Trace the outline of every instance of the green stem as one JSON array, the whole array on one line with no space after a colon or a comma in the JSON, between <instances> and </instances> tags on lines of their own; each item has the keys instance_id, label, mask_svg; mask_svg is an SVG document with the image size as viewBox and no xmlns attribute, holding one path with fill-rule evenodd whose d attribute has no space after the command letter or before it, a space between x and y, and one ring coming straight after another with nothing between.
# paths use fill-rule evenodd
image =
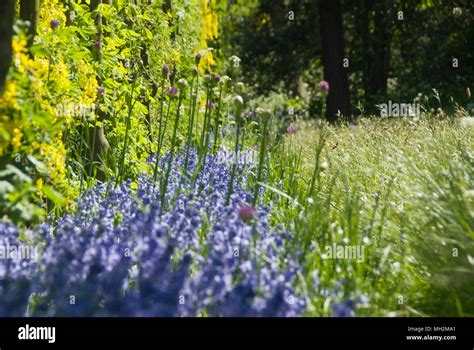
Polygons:
<instances>
[{"instance_id":1,"label":"green stem","mask_svg":"<svg viewBox=\"0 0 474 350\"><path fill-rule=\"evenodd\" d=\"M215 116L215 129L214 127L215 136L213 150L213 152L216 152L218 148L219 136L219 121L221 102L222 96L223 86L221 85L219 92L218 104Z\"/></svg>"},{"instance_id":2,"label":"green stem","mask_svg":"<svg viewBox=\"0 0 474 350\"><path fill-rule=\"evenodd\" d=\"M90 151L90 160L89 177L92 177L93 168L94 164L94 156L95 152L96 136L97 132L96 128L97 122L97 114L99 113L94 113L94 118L93 133L92 148Z\"/></svg>"},{"instance_id":3,"label":"green stem","mask_svg":"<svg viewBox=\"0 0 474 350\"><path fill-rule=\"evenodd\" d=\"M173 160L174 156L174 150L176 141L177 131L179 123L180 117L180 108L181 106L183 93L180 93L178 102L178 106L175 121L171 143L171 147L168 160L168 164L162 188L160 188L161 201L160 210L160 217L163 213L163 210L165 206L164 203L165 196L168 184L170 174Z\"/></svg>"},{"instance_id":4,"label":"green stem","mask_svg":"<svg viewBox=\"0 0 474 350\"><path fill-rule=\"evenodd\" d=\"M128 148L128 139L131 123L131 116L136 101L133 100L136 79L134 79L134 83L132 86L132 91L130 97L130 102L128 103L129 111L128 109L128 114L126 120L126 130L124 144L121 157L119 175L118 173L117 178L115 186L116 187L118 186L119 180L123 180L123 177L125 158L126 149Z\"/></svg>"},{"instance_id":5,"label":"green stem","mask_svg":"<svg viewBox=\"0 0 474 350\"><path fill-rule=\"evenodd\" d=\"M324 146L325 139L325 135L321 133L319 140L315 153L315 164L310 184L308 191L307 198L311 198L313 194L316 181L319 183L319 177L320 179L319 171L320 155L321 157L322 150Z\"/></svg>"},{"instance_id":6,"label":"green stem","mask_svg":"<svg viewBox=\"0 0 474 350\"><path fill-rule=\"evenodd\" d=\"M186 173L187 173L189 158L189 154L191 145L193 128L194 124L194 119L195 109L197 97L197 93L199 89L199 78L197 75L196 82L196 90L195 95L196 95L193 99L193 92L194 78L193 81L192 79L190 96L191 106L190 118L188 126L188 136L186 149L185 164L184 168L185 172Z\"/></svg>"},{"instance_id":7,"label":"green stem","mask_svg":"<svg viewBox=\"0 0 474 350\"><path fill-rule=\"evenodd\" d=\"M199 148L199 160L192 177L192 181L195 181L205 162L207 157L209 142L209 137L208 137L210 125L211 125L210 121L209 110L208 105L210 100L212 100L212 90L208 86L206 96L206 104L205 111L204 120L200 143Z\"/></svg>"},{"instance_id":8,"label":"green stem","mask_svg":"<svg viewBox=\"0 0 474 350\"><path fill-rule=\"evenodd\" d=\"M171 100L168 106L166 115L165 119L165 123L164 123L161 137L158 150L159 154L160 154L163 147L164 142L166 133L167 126L168 126L170 112L171 102Z\"/></svg>"},{"instance_id":9,"label":"green stem","mask_svg":"<svg viewBox=\"0 0 474 350\"><path fill-rule=\"evenodd\" d=\"M155 165L154 174L154 183L153 188L154 188L157 178L158 170L158 166L161 153L161 149L163 144L164 135L169 117L171 104L171 99L168 104L167 113L165 118L165 122L164 127L162 126L163 122L162 117L160 118L160 122L158 140Z\"/></svg>"},{"instance_id":10,"label":"green stem","mask_svg":"<svg viewBox=\"0 0 474 350\"><path fill-rule=\"evenodd\" d=\"M204 150L203 145L204 145L206 132L207 126L208 113L209 93L209 88L208 86L206 93L205 111L204 116L203 128L201 133L200 144L200 152L201 154Z\"/></svg>"},{"instance_id":11,"label":"green stem","mask_svg":"<svg viewBox=\"0 0 474 350\"><path fill-rule=\"evenodd\" d=\"M154 169L154 173L153 177L154 183L156 183L158 167L158 163L160 155L159 152L161 139L162 127L163 120L164 102L165 97L164 86L165 78L163 78L161 83L161 87L162 95L161 93L160 114L160 118L158 128L157 143L156 160Z\"/></svg>"},{"instance_id":12,"label":"green stem","mask_svg":"<svg viewBox=\"0 0 474 350\"><path fill-rule=\"evenodd\" d=\"M253 202L254 207L255 206L258 200L258 193L260 185L258 184L262 181L263 166L265 158L266 144L266 137L268 120L265 120L264 122L262 139L261 143L260 156L257 175L255 186Z\"/></svg>"},{"instance_id":13,"label":"green stem","mask_svg":"<svg viewBox=\"0 0 474 350\"><path fill-rule=\"evenodd\" d=\"M232 195L233 189L233 185L237 166L238 160L238 156L240 137L240 125L241 123L240 110L236 112L236 138L234 152L235 159L232 161L234 161L231 172L231 176L229 182L228 189L226 197L226 205L228 205L230 201L230 196Z\"/></svg>"},{"instance_id":14,"label":"green stem","mask_svg":"<svg viewBox=\"0 0 474 350\"><path fill-rule=\"evenodd\" d=\"M207 124L205 136L205 142L204 155L206 158L208 151L208 150L210 143L210 137L212 121L212 112L213 110L211 108L207 107L208 113ZM210 97L209 98L209 102L212 103L213 98L213 94L211 89Z\"/></svg>"}]
</instances>

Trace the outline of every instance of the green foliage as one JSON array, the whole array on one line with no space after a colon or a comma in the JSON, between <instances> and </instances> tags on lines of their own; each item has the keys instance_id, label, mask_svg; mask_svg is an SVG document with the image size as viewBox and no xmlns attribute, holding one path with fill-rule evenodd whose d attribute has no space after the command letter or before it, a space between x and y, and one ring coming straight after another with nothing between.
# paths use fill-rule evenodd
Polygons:
<instances>
[{"instance_id":1,"label":"green foliage","mask_svg":"<svg viewBox=\"0 0 474 350\"><path fill-rule=\"evenodd\" d=\"M234 5L228 5L221 17L222 27L229 28L222 38L222 55L228 56L235 55L242 59L242 74L246 81L253 85L258 93L266 92L273 89L279 82L285 82L284 86L295 95L298 79L319 51L318 36L319 30L317 13L314 11L317 7L315 1L264 1L240 2Z\"/></svg>"},{"instance_id":2,"label":"green foliage","mask_svg":"<svg viewBox=\"0 0 474 350\"><path fill-rule=\"evenodd\" d=\"M438 90L448 106L454 109L455 101L465 107L471 102L466 94L466 88L473 88L471 78L474 74L473 68L474 8L472 2L452 0L421 1L417 0L377 1L341 0L344 29L345 55L348 59L347 71L349 78L352 104L363 103L366 113L377 113L376 105L390 100L399 101L411 101L418 93L429 94L433 88ZM260 95L283 88L289 96L298 96L298 81L300 77L310 86L311 116L319 116L318 107L317 84L322 80L318 1L273 1L262 0L229 5L222 9L221 24L229 29L222 37L220 56L225 57L236 55L241 58L239 70L245 80L252 84ZM233 67L223 67L229 71Z\"/></svg>"}]
</instances>

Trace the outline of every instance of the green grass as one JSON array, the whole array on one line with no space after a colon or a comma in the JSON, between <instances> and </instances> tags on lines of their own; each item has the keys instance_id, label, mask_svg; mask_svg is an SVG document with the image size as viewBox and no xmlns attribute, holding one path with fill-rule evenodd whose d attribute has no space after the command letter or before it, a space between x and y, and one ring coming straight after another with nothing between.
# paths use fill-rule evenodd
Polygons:
<instances>
[{"instance_id":1,"label":"green grass","mask_svg":"<svg viewBox=\"0 0 474 350\"><path fill-rule=\"evenodd\" d=\"M357 315L383 316L404 315L474 316L474 156L472 142L474 128L460 125L458 119L433 119L425 116L419 120L407 119L392 120L367 118L359 120L355 127L350 125L330 126L318 123L300 122L296 135L286 135L284 141L271 154L267 184L264 200L274 208L274 223L285 223L295 235L293 245L304 253L303 264L317 272L319 283L314 283L313 273L300 278L299 288L307 292L313 303L309 313L315 315L330 315L331 298L316 298L314 293L324 293L324 288L339 286L340 294L336 299L368 297L369 301L359 305ZM334 244L364 247L364 260L346 259L324 259L325 248Z\"/></svg>"}]
</instances>

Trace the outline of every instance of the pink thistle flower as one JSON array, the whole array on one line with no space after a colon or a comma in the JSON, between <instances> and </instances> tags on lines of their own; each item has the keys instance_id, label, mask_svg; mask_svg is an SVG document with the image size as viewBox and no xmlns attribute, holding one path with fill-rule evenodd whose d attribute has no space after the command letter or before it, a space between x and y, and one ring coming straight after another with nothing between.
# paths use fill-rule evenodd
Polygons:
<instances>
[{"instance_id":1,"label":"pink thistle flower","mask_svg":"<svg viewBox=\"0 0 474 350\"><path fill-rule=\"evenodd\" d=\"M322 80L319 85L321 90L324 91L329 91L329 84L326 80Z\"/></svg>"},{"instance_id":2,"label":"pink thistle flower","mask_svg":"<svg viewBox=\"0 0 474 350\"><path fill-rule=\"evenodd\" d=\"M287 129L287 133L290 134L294 134L298 131L297 130L294 126L290 125L289 125Z\"/></svg>"},{"instance_id":3,"label":"pink thistle flower","mask_svg":"<svg viewBox=\"0 0 474 350\"><path fill-rule=\"evenodd\" d=\"M175 87L171 86L167 88L166 87L165 91L170 98L176 97L178 93L178 89Z\"/></svg>"},{"instance_id":4,"label":"pink thistle flower","mask_svg":"<svg viewBox=\"0 0 474 350\"><path fill-rule=\"evenodd\" d=\"M246 223L247 223L255 219L256 217L256 209L252 205L246 204L242 204L244 205L241 205L238 212L240 219Z\"/></svg>"}]
</instances>

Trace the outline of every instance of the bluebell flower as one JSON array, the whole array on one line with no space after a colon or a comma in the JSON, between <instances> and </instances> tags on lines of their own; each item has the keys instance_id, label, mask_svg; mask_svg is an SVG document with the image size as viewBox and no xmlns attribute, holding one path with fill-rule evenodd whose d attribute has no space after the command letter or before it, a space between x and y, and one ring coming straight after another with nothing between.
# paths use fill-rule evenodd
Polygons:
<instances>
[{"instance_id":1,"label":"bluebell flower","mask_svg":"<svg viewBox=\"0 0 474 350\"><path fill-rule=\"evenodd\" d=\"M293 288L296 274L305 272L298 262L300 257L296 251L287 251L285 242L293 238L282 226L272 227L269 223L269 209L261 206L253 209L251 225L242 220L241 207L252 199L252 191L246 188L249 174L256 167L248 157L237 160L239 178L234 183L233 194L226 205L231 165L221 161L227 154L211 153L193 182L183 173L184 155L181 151L172 161L172 167L165 195L166 211L161 215L160 189L146 172L139 178L137 189L132 189L132 181L126 181L116 188L113 183L102 183L84 193L78 201L76 211L45 223L34 229L33 236L42 242L42 253L37 261L6 262L0 260L0 316L23 316L27 315L42 316L297 316L304 312L306 305L305 298ZM18 243L19 235L17 228L5 223L0 223L0 239ZM190 173L194 172L198 163L198 154L191 152L188 167ZM159 161L159 165L165 165L170 155L166 153ZM155 163L154 155L148 161Z\"/></svg>"}]
</instances>

